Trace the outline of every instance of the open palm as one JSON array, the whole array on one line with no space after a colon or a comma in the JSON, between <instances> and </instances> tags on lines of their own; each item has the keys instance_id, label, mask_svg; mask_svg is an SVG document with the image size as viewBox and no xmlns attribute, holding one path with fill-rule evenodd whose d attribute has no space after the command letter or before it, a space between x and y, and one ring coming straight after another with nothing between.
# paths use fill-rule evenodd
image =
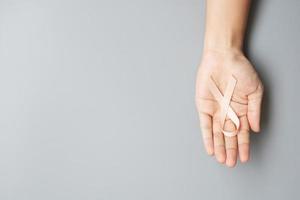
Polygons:
<instances>
[{"instance_id":1,"label":"open palm","mask_svg":"<svg viewBox=\"0 0 300 200\"><path fill-rule=\"evenodd\" d=\"M250 139L249 134L250 128L255 132L260 131L260 110L263 93L263 86L255 70L246 57L241 54L231 53L222 53L212 52L204 55L198 71L196 85L196 104L199 114L201 129L206 150L209 155L215 155L217 160L221 163L226 162L226 166L233 167L236 163L238 155L242 162L246 162L249 158L249 147ZM226 131L235 131L236 128L233 122L227 117L223 128L220 122L220 114L221 108L209 89L209 82L211 77L213 77L214 81L223 95L228 83L232 75L237 81L231 100L230 105L240 120L240 127L237 136L231 137L224 136L222 133L222 128Z\"/></svg>"}]
</instances>

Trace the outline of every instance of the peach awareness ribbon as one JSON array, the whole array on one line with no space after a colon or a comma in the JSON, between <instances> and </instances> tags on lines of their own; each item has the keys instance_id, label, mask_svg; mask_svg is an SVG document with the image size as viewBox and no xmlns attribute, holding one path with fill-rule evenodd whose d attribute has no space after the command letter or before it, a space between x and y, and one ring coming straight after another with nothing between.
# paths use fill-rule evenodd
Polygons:
<instances>
[{"instance_id":1,"label":"peach awareness ribbon","mask_svg":"<svg viewBox=\"0 0 300 200\"><path fill-rule=\"evenodd\" d=\"M220 119L222 131L225 136L231 137L236 136L240 127L240 123L239 119L237 115L233 110L230 105L231 98L233 94L237 81L232 75L223 96L212 78L212 76L210 80L210 90L213 95L219 104L219 105L221 109ZM223 130L225 124L226 116L228 116L230 120L235 124L236 130L232 132Z\"/></svg>"}]
</instances>

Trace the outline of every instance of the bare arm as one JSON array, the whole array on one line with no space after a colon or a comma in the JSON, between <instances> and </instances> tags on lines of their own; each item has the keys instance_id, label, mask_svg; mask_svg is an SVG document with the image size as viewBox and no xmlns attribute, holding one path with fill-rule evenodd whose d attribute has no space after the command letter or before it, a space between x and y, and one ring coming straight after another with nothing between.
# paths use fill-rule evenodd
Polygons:
<instances>
[{"instance_id":1,"label":"bare arm","mask_svg":"<svg viewBox=\"0 0 300 200\"><path fill-rule=\"evenodd\" d=\"M263 93L263 86L257 73L252 65L243 53L243 43L250 3L250 0L206 0L206 21L204 45L202 60L198 71L196 85L196 104L199 114L202 135L205 147L209 155L215 155L217 160L221 163L226 163L227 166L231 167L235 166L238 155L242 162L246 162L249 158L250 128L257 133L260 129L260 109ZM232 117L224 107L223 102L216 99L211 90L212 78L214 83L223 95L230 84L230 80L236 80L233 93L229 98L229 106L238 118L239 126L234 121ZM226 118L222 119L224 109L227 113ZM231 137L225 132L237 133Z\"/></svg>"},{"instance_id":2,"label":"bare arm","mask_svg":"<svg viewBox=\"0 0 300 200\"><path fill-rule=\"evenodd\" d=\"M207 0L206 5L206 16L205 39L205 43L204 50L214 49L219 50L234 50L241 51L243 45L244 35L247 23L247 19L250 5L250 0Z\"/></svg>"}]
</instances>

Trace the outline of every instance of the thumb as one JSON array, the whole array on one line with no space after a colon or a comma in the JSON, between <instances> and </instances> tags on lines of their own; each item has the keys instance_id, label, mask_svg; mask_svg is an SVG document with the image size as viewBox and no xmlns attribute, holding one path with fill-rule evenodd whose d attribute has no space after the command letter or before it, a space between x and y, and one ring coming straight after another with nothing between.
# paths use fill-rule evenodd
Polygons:
<instances>
[{"instance_id":1,"label":"thumb","mask_svg":"<svg viewBox=\"0 0 300 200\"><path fill-rule=\"evenodd\" d=\"M260 130L260 124L261 106L263 94L263 85L260 83L258 87L255 92L249 95L248 96L248 108L247 115L248 119L251 129L255 132L259 132Z\"/></svg>"}]
</instances>

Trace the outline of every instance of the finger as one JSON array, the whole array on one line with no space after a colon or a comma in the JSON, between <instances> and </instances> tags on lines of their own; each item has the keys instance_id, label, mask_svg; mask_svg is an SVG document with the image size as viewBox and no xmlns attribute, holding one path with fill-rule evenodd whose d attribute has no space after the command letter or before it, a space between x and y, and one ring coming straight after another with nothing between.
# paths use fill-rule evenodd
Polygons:
<instances>
[{"instance_id":1,"label":"finger","mask_svg":"<svg viewBox=\"0 0 300 200\"><path fill-rule=\"evenodd\" d=\"M231 137L229 137L225 136L225 140L226 156L226 165L229 167L233 167L236 165L237 159L237 136ZM225 123L224 128L224 130L229 131L235 131L236 127L235 126L231 120L227 120Z\"/></svg>"},{"instance_id":2,"label":"finger","mask_svg":"<svg viewBox=\"0 0 300 200\"><path fill-rule=\"evenodd\" d=\"M203 139L204 145L208 155L213 155L214 153L213 143L212 130L212 118L208 114L200 113L199 112L200 125Z\"/></svg>"},{"instance_id":3,"label":"finger","mask_svg":"<svg viewBox=\"0 0 300 200\"><path fill-rule=\"evenodd\" d=\"M214 151L217 161L221 163L224 163L226 159L225 143L223 133L221 131L220 121L215 117L213 121L213 129L214 147Z\"/></svg>"},{"instance_id":4,"label":"finger","mask_svg":"<svg viewBox=\"0 0 300 200\"><path fill-rule=\"evenodd\" d=\"M246 116L242 116L240 119L240 123L241 125L240 130L237 136L238 144L239 158L242 163L246 162L249 160L250 148L249 146L250 142L249 125L248 120Z\"/></svg>"},{"instance_id":5,"label":"finger","mask_svg":"<svg viewBox=\"0 0 300 200\"><path fill-rule=\"evenodd\" d=\"M255 132L259 132L260 130L260 124L261 106L263 94L263 88L262 84L260 84L255 92L249 95L248 98L248 110L247 115L248 119L251 129Z\"/></svg>"}]
</instances>

